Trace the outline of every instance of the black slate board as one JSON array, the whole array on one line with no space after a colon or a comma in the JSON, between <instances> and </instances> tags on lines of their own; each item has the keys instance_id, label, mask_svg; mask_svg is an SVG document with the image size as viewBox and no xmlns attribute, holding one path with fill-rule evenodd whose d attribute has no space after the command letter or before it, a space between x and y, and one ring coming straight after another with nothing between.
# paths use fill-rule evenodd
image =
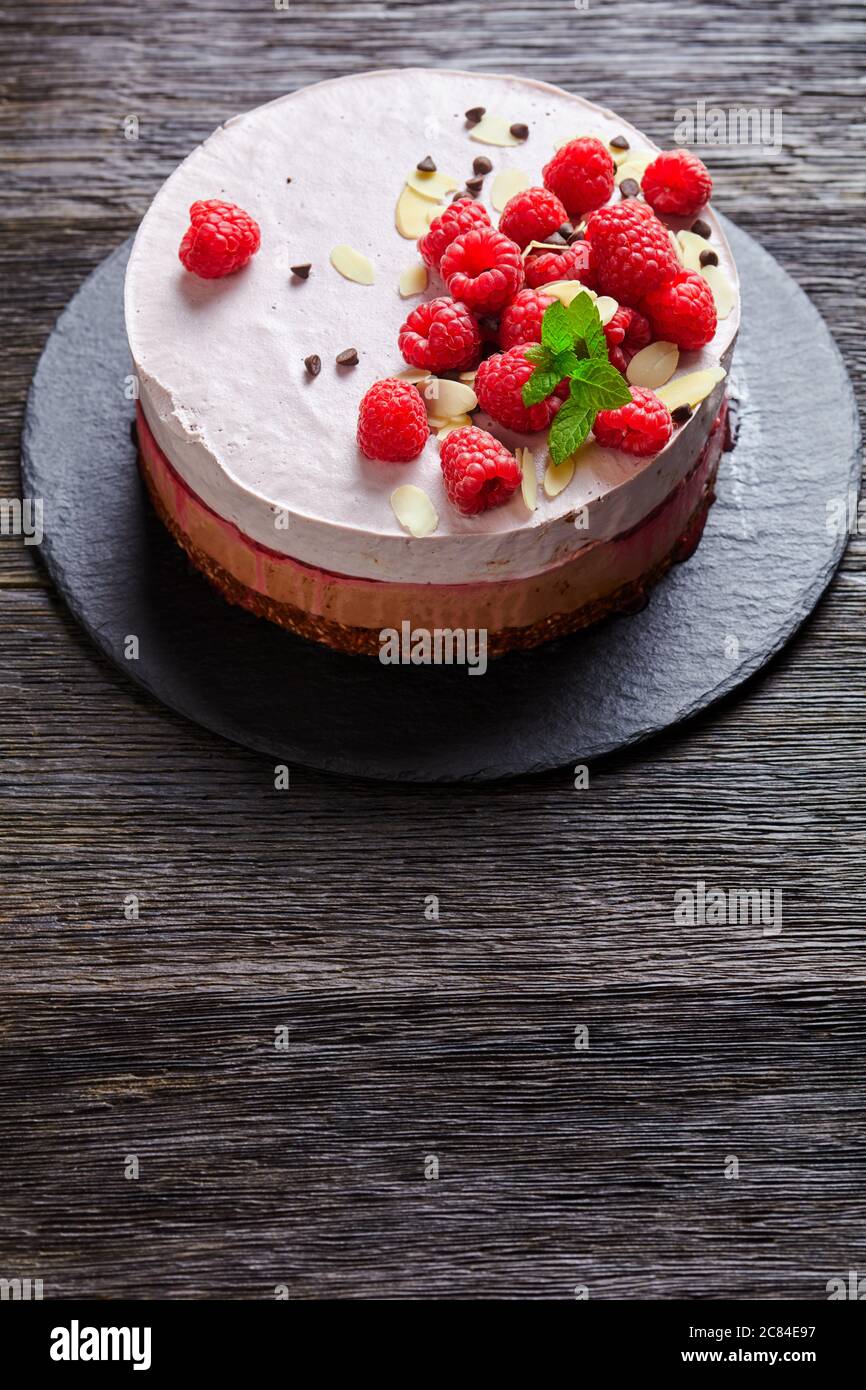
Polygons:
<instances>
[{"instance_id":1,"label":"black slate board","mask_svg":"<svg viewBox=\"0 0 866 1390\"><path fill-rule=\"evenodd\" d=\"M716 503L697 554L666 577L641 613L609 620L590 632L492 662L483 678L459 668L383 667L375 659L344 656L310 644L225 603L194 570L155 518L137 474L124 381L131 368L123 325L122 281L131 241L119 248L88 279L60 318L39 363L28 399L22 466L24 496L44 498L46 535L40 552L70 609L107 656L166 704L221 735L286 762L366 777L424 782L492 779L583 763L652 735L702 710L751 676L794 634L824 591L844 551L846 532L827 524L828 503L857 492L860 471L859 428L850 383L828 329L806 296L754 239L727 223L743 286L744 318L732 380L740 405L737 447L723 459ZM125 659L125 638L138 637L138 659Z\"/></svg>"}]
</instances>

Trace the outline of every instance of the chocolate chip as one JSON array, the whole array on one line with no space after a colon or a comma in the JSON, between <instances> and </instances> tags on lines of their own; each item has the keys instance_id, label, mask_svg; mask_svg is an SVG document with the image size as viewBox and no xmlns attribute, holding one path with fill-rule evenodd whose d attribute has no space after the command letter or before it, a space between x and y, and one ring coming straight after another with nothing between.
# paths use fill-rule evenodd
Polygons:
<instances>
[{"instance_id":1,"label":"chocolate chip","mask_svg":"<svg viewBox=\"0 0 866 1390\"><path fill-rule=\"evenodd\" d=\"M527 125L523 123L515 123L510 126L510 133L516 140L527 140L529 133L529 129Z\"/></svg>"},{"instance_id":2,"label":"chocolate chip","mask_svg":"<svg viewBox=\"0 0 866 1390\"><path fill-rule=\"evenodd\" d=\"M499 321L497 317L492 315L483 315L478 318L478 326L483 336L492 335L497 335L499 328Z\"/></svg>"},{"instance_id":3,"label":"chocolate chip","mask_svg":"<svg viewBox=\"0 0 866 1390\"><path fill-rule=\"evenodd\" d=\"M636 197L640 191L640 186L637 181L631 178L625 178L620 184L620 188L621 196L626 199Z\"/></svg>"},{"instance_id":4,"label":"chocolate chip","mask_svg":"<svg viewBox=\"0 0 866 1390\"><path fill-rule=\"evenodd\" d=\"M481 192L483 185L483 178L479 176L467 179L466 184L466 188L474 197Z\"/></svg>"},{"instance_id":5,"label":"chocolate chip","mask_svg":"<svg viewBox=\"0 0 866 1390\"><path fill-rule=\"evenodd\" d=\"M306 263L290 267L292 275L300 279L305 280L308 278L311 270L311 263Z\"/></svg>"},{"instance_id":6,"label":"chocolate chip","mask_svg":"<svg viewBox=\"0 0 866 1390\"><path fill-rule=\"evenodd\" d=\"M136 421L134 418L130 423L130 438L133 445L138 446L138 434Z\"/></svg>"},{"instance_id":7,"label":"chocolate chip","mask_svg":"<svg viewBox=\"0 0 866 1390\"><path fill-rule=\"evenodd\" d=\"M574 227L570 222L566 222L557 229L558 235L562 237L567 242L574 232Z\"/></svg>"},{"instance_id":8,"label":"chocolate chip","mask_svg":"<svg viewBox=\"0 0 866 1390\"><path fill-rule=\"evenodd\" d=\"M558 231L550 234L546 240L551 247L551 249L557 249L557 247L561 247L564 249L567 243L567 239Z\"/></svg>"},{"instance_id":9,"label":"chocolate chip","mask_svg":"<svg viewBox=\"0 0 866 1390\"><path fill-rule=\"evenodd\" d=\"M349 348L338 353L335 360L338 366L345 367L357 365L359 360L357 348Z\"/></svg>"},{"instance_id":10,"label":"chocolate chip","mask_svg":"<svg viewBox=\"0 0 866 1390\"><path fill-rule=\"evenodd\" d=\"M568 244L572 245L585 239L585 233L583 229L576 229L568 239Z\"/></svg>"},{"instance_id":11,"label":"chocolate chip","mask_svg":"<svg viewBox=\"0 0 866 1390\"><path fill-rule=\"evenodd\" d=\"M692 416L692 408L687 404L683 404L675 408L671 413L671 417L674 423L678 425L686 423Z\"/></svg>"},{"instance_id":12,"label":"chocolate chip","mask_svg":"<svg viewBox=\"0 0 866 1390\"><path fill-rule=\"evenodd\" d=\"M313 354L304 359L305 367L309 376L315 377L321 372L321 358L317 355Z\"/></svg>"},{"instance_id":13,"label":"chocolate chip","mask_svg":"<svg viewBox=\"0 0 866 1390\"><path fill-rule=\"evenodd\" d=\"M417 172L429 173L436 172L437 167L434 161L430 155L428 155L416 165Z\"/></svg>"},{"instance_id":14,"label":"chocolate chip","mask_svg":"<svg viewBox=\"0 0 866 1390\"><path fill-rule=\"evenodd\" d=\"M465 120L471 125L475 125L479 123L484 116L486 108L480 106L468 109L465 113Z\"/></svg>"},{"instance_id":15,"label":"chocolate chip","mask_svg":"<svg viewBox=\"0 0 866 1390\"><path fill-rule=\"evenodd\" d=\"M711 229L708 223L702 219L698 219L692 224L691 231L702 238L707 239L711 238Z\"/></svg>"},{"instance_id":16,"label":"chocolate chip","mask_svg":"<svg viewBox=\"0 0 866 1390\"><path fill-rule=\"evenodd\" d=\"M630 146L629 142L625 136L620 133L609 141L609 145L613 148L621 150L628 150Z\"/></svg>"},{"instance_id":17,"label":"chocolate chip","mask_svg":"<svg viewBox=\"0 0 866 1390\"><path fill-rule=\"evenodd\" d=\"M701 266L714 265L718 266L719 262L717 253L713 249L708 249L700 252L699 260Z\"/></svg>"},{"instance_id":18,"label":"chocolate chip","mask_svg":"<svg viewBox=\"0 0 866 1390\"><path fill-rule=\"evenodd\" d=\"M491 172L493 166L491 160L487 157L482 155L476 157L473 161L473 171L475 175L483 176Z\"/></svg>"},{"instance_id":19,"label":"chocolate chip","mask_svg":"<svg viewBox=\"0 0 866 1390\"><path fill-rule=\"evenodd\" d=\"M291 177L287 177L286 179L286 183L289 184L292 182L292 178Z\"/></svg>"},{"instance_id":20,"label":"chocolate chip","mask_svg":"<svg viewBox=\"0 0 866 1390\"><path fill-rule=\"evenodd\" d=\"M450 201L453 203L461 199L466 199L467 194L465 189L458 189L450 195Z\"/></svg>"}]
</instances>

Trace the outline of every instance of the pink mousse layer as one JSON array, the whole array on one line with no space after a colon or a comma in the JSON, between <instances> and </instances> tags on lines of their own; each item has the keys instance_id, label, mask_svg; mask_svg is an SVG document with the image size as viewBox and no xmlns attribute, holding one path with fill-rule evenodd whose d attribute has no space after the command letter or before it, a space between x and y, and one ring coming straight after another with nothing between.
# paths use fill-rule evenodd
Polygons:
<instances>
[{"instance_id":1,"label":"pink mousse layer","mask_svg":"<svg viewBox=\"0 0 866 1390\"><path fill-rule=\"evenodd\" d=\"M388 582L342 575L306 565L249 539L234 523L215 514L182 480L156 442L140 407L137 414L140 463L154 498L178 540L218 586L226 590L225 577L266 601L262 609L271 617L279 605L298 610L320 623L377 630L410 620L415 626L485 628L490 632L533 627L587 609L587 622L603 615L605 601L626 587L656 578L702 516L724 443L724 403L697 463L656 511L632 530L609 541L590 542L566 563L527 578L450 585ZM244 602L236 592L227 595Z\"/></svg>"}]
</instances>

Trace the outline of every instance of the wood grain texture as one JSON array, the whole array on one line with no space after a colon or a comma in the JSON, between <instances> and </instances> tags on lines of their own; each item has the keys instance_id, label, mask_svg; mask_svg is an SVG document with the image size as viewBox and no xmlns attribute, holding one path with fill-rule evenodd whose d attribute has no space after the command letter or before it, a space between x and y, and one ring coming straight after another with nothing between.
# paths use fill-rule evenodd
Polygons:
<instances>
[{"instance_id":1,"label":"wood grain texture","mask_svg":"<svg viewBox=\"0 0 866 1390\"><path fill-rule=\"evenodd\" d=\"M266 760L220 743L156 705L96 656L18 540L0 541L3 953L0 1276L42 1276L48 1295L269 1297L281 1282L296 1296L519 1296L666 1297L824 1297L827 1278L866 1265L864 938L866 792L859 767L863 743L866 546L855 536L831 591L799 638L755 684L689 729L594 770L583 792L563 773L491 788L376 787L293 771L290 791L277 792ZM772 157L741 145L712 151L718 206L761 240L810 294L831 325L863 399L863 10L858 5L610 2L388 4L310 0L277 14L267 1L7 3L1 7L4 315L0 338L0 496L15 495L19 428L29 377L52 321L85 275L132 230L163 176L221 119L306 82L378 65L424 63L517 71L583 91L669 145L676 109L699 101L782 109L785 143ZM702 879L715 886L782 890L785 928L773 938L746 927L675 924L673 893ZM141 139L123 140L125 116L138 115ZM440 897L440 921L424 919L426 895ZM123 917L128 894L140 898L139 920ZM289 1027L288 1051L274 1049L275 1028ZM140 1158L139 1179L123 1177L129 1154ZM427 1156L439 1158L439 1180L424 1177ZM578 1027L589 1028L589 1050L574 1050ZM729 1155L740 1159L739 1179L723 1176Z\"/></svg>"}]
</instances>

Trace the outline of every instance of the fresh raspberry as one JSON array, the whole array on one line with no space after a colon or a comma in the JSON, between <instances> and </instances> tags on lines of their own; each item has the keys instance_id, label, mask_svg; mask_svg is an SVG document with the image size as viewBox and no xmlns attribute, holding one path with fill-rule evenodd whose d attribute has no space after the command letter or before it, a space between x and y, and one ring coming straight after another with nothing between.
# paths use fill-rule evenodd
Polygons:
<instances>
[{"instance_id":1,"label":"fresh raspberry","mask_svg":"<svg viewBox=\"0 0 866 1390\"><path fill-rule=\"evenodd\" d=\"M592 265L592 244L584 240L567 247L561 251L541 252L527 257L525 263L525 277L527 286L535 288L560 280L578 280L589 289L595 289L595 277Z\"/></svg>"},{"instance_id":2,"label":"fresh raspberry","mask_svg":"<svg viewBox=\"0 0 866 1390\"><path fill-rule=\"evenodd\" d=\"M411 365L436 371L467 368L475 365L480 354L481 340L477 324L466 306L444 296L422 304L414 309L399 331L398 344L404 359Z\"/></svg>"},{"instance_id":3,"label":"fresh raspberry","mask_svg":"<svg viewBox=\"0 0 866 1390\"><path fill-rule=\"evenodd\" d=\"M572 219L601 207L613 193L615 168L613 158L601 141L594 137L583 137L571 141L559 149L543 169L543 181L546 187L560 198Z\"/></svg>"},{"instance_id":4,"label":"fresh raspberry","mask_svg":"<svg viewBox=\"0 0 866 1390\"><path fill-rule=\"evenodd\" d=\"M632 402L614 410L598 412L593 427L594 438L601 446L618 449L633 455L644 457L654 454L663 448L672 434L673 426L670 411L654 392L645 388L631 387Z\"/></svg>"},{"instance_id":5,"label":"fresh raspberry","mask_svg":"<svg viewBox=\"0 0 866 1390\"><path fill-rule=\"evenodd\" d=\"M641 313L622 304L604 327L610 360L621 372L620 357L626 364L635 353L649 344L652 338L652 332L649 322ZM617 360L613 357L617 352Z\"/></svg>"},{"instance_id":6,"label":"fresh raspberry","mask_svg":"<svg viewBox=\"0 0 866 1390\"><path fill-rule=\"evenodd\" d=\"M641 180L641 187L647 202L660 214L691 217L709 201L713 186L711 177L705 165L695 154L683 149L662 152L646 169Z\"/></svg>"},{"instance_id":7,"label":"fresh raspberry","mask_svg":"<svg viewBox=\"0 0 866 1390\"><path fill-rule=\"evenodd\" d=\"M680 264L673 250L668 231L648 205L634 198L594 212L587 225L586 238L591 241L597 289L603 294L612 296L622 303L636 307L647 293L677 274Z\"/></svg>"},{"instance_id":8,"label":"fresh raspberry","mask_svg":"<svg viewBox=\"0 0 866 1390\"><path fill-rule=\"evenodd\" d=\"M522 476L516 458L502 444L486 431L472 426L457 429L448 434L441 447L440 459L446 494L458 512L464 515L473 515L507 502L521 484Z\"/></svg>"},{"instance_id":9,"label":"fresh raspberry","mask_svg":"<svg viewBox=\"0 0 866 1390\"><path fill-rule=\"evenodd\" d=\"M713 339L717 324L717 314L712 292L706 280L698 273L682 270L674 279L650 292L642 301L641 310L649 319L655 339L674 343L683 350L695 350L704 346Z\"/></svg>"},{"instance_id":10,"label":"fresh raspberry","mask_svg":"<svg viewBox=\"0 0 866 1390\"><path fill-rule=\"evenodd\" d=\"M500 320L499 341L503 350L507 350L517 345L541 341L541 328L543 316L546 310L554 301L554 297L531 289L524 289L518 293L513 302L505 309Z\"/></svg>"},{"instance_id":11,"label":"fresh raspberry","mask_svg":"<svg viewBox=\"0 0 866 1390\"><path fill-rule=\"evenodd\" d=\"M368 458L392 462L407 462L417 457L425 446L430 433L425 406L419 391L409 382L397 379L384 379L371 386L360 402L357 432L358 445Z\"/></svg>"},{"instance_id":12,"label":"fresh raspberry","mask_svg":"<svg viewBox=\"0 0 866 1390\"><path fill-rule=\"evenodd\" d=\"M499 231L517 244L522 250L533 240L543 241L554 232L568 222L568 215L561 201L555 194L544 188L530 188L517 193L506 203L499 220Z\"/></svg>"},{"instance_id":13,"label":"fresh raspberry","mask_svg":"<svg viewBox=\"0 0 866 1390\"><path fill-rule=\"evenodd\" d=\"M418 242L418 250L426 265L431 269L439 271L442 254L456 237L479 226L490 226L489 214L482 205L468 197L457 200L446 208L431 224L429 230Z\"/></svg>"},{"instance_id":14,"label":"fresh raspberry","mask_svg":"<svg viewBox=\"0 0 866 1390\"><path fill-rule=\"evenodd\" d=\"M491 228L477 228L458 236L445 250L440 265L440 273L447 284L450 294L478 314L496 313L510 303L523 285L524 271L520 250L509 238Z\"/></svg>"},{"instance_id":15,"label":"fresh raspberry","mask_svg":"<svg viewBox=\"0 0 866 1390\"><path fill-rule=\"evenodd\" d=\"M512 347L504 353L492 356L481 362L476 375L474 388L482 409L499 424L520 433L526 433L547 429L562 403L561 397L555 393L536 405L527 408L522 402L522 388L534 371L533 363L526 360L525 353L529 343Z\"/></svg>"},{"instance_id":16,"label":"fresh raspberry","mask_svg":"<svg viewBox=\"0 0 866 1390\"><path fill-rule=\"evenodd\" d=\"M260 247L260 227L251 216L236 205L215 199L195 202L190 208L190 225L184 235L179 248L179 258L187 270L205 279L219 278L235 272L244 266Z\"/></svg>"},{"instance_id":17,"label":"fresh raspberry","mask_svg":"<svg viewBox=\"0 0 866 1390\"><path fill-rule=\"evenodd\" d=\"M615 345L608 347L608 358L610 363L624 376L627 374L628 360L621 347Z\"/></svg>"}]
</instances>

